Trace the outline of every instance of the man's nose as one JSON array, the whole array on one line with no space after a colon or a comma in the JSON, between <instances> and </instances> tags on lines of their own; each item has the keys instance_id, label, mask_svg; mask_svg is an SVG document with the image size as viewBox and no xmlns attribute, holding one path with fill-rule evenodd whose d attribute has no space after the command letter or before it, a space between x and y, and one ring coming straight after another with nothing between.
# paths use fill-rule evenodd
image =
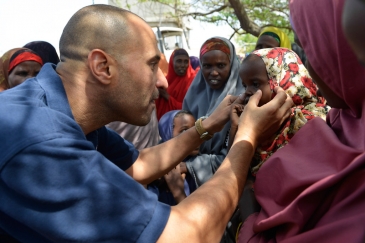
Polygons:
<instances>
[{"instance_id":1,"label":"man's nose","mask_svg":"<svg viewBox=\"0 0 365 243\"><path fill-rule=\"evenodd\" d=\"M162 88L167 89L168 85L168 83L161 69L159 67L157 73L157 78L156 87L158 88Z\"/></svg>"}]
</instances>

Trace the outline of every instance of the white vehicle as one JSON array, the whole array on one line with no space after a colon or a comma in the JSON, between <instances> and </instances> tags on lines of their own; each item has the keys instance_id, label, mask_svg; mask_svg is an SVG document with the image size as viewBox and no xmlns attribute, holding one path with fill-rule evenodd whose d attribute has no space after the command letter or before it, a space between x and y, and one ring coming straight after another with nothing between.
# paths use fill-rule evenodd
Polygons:
<instances>
[{"instance_id":1,"label":"white vehicle","mask_svg":"<svg viewBox=\"0 0 365 243\"><path fill-rule=\"evenodd\" d=\"M169 61L169 59L173 51L178 48L182 48L186 50L189 54L190 56L194 55L190 49L186 40L186 37L184 33L183 29L174 27L152 27L153 30L156 36L158 43L158 47L162 53L166 56L166 60Z\"/></svg>"}]
</instances>

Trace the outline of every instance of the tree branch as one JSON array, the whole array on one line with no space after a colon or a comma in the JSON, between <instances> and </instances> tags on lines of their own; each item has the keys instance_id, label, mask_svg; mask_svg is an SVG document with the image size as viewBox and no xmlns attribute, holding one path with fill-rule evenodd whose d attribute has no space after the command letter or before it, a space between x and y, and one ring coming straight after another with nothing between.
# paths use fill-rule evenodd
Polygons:
<instances>
[{"instance_id":1,"label":"tree branch","mask_svg":"<svg viewBox=\"0 0 365 243\"><path fill-rule=\"evenodd\" d=\"M255 36L258 36L260 32L260 27L250 20L244 7L240 0L229 0L230 3L240 23L242 29L251 34Z\"/></svg>"},{"instance_id":2,"label":"tree branch","mask_svg":"<svg viewBox=\"0 0 365 243\"><path fill-rule=\"evenodd\" d=\"M200 16L206 16L216 12L218 12L228 7L228 4L225 4L223 5L218 8L214 9L209 12L205 13L197 12L188 13L183 15L184 16L191 16L195 17Z\"/></svg>"}]
</instances>

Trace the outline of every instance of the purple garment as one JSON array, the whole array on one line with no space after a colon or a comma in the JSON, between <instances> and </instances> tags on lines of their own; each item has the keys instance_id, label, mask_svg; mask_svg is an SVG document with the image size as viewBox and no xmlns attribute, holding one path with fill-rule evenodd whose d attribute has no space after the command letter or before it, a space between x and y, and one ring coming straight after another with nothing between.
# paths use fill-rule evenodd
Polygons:
<instances>
[{"instance_id":1,"label":"purple garment","mask_svg":"<svg viewBox=\"0 0 365 243\"><path fill-rule=\"evenodd\" d=\"M181 111L182 110L174 110L166 113L162 116L160 120L158 125L161 139L161 143L165 142L173 138L173 122L175 117L177 113ZM172 206L176 205L176 203L171 192L164 190L160 190L159 193L159 201L160 201ZM190 175L188 173L184 182L184 189L186 196L190 195L190 193L196 189L195 184Z\"/></svg>"},{"instance_id":2,"label":"purple garment","mask_svg":"<svg viewBox=\"0 0 365 243\"><path fill-rule=\"evenodd\" d=\"M195 56L190 56L190 60L191 66L193 67L194 71L200 64L199 58Z\"/></svg>"},{"instance_id":3,"label":"purple garment","mask_svg":"<svg viewBox=\"0 0 365 243\"><path fill-rule=\"evenodd\" d=\"M277 152L265 163L257 174L255 185L255 195L262 208L258 214L252 215L243 223L242 233L238 242L283 242L287 243L310 242L364 242L365 238L364 228L365 214L364 208L365 200L365 89L364 81L365 71L361 66L346 40L341 27L343 6L346 0L290 0L290 10L298 37L313 69L327 86L339 97L345 102L348 108L332 108L327 117L327 123L318 118L310 121L301 129L285 147Z\"/></svg>"},{"instance_id":4,"label":"purple garment","mask_svg":"<svg viewBox=\"0 0 365 243\"><path fill-rule=\"evenodd\" d=\"M169 140L173 137L173 122L175 115L181 110L173 110L164 114L159 121L158 126L161 139L161 142L165 142Z\"/></svg>"}]
</instances>

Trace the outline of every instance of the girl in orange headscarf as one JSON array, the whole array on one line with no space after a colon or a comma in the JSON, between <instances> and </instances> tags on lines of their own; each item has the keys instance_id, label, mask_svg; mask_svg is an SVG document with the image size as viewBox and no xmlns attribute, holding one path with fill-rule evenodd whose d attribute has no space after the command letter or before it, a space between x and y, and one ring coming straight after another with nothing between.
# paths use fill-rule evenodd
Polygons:
<instances>
[{"instance_id":1,"label":"girl in orange headscarf","mask_svg":"<svg viewBox=\"0 0 365 243\"><path fill-rule=\"evenodd\" d=\"M178 110L182 109L182 103L184 99L185 95L191 84L197 72L191 67L188 53L183 49L176 49L170 57L168 71L166 78L168 82L168 90L159 89L160 93L160 97L156 101L157 118L159 119L167 112L173 110Z\"/></svg>"}]
</instances>

